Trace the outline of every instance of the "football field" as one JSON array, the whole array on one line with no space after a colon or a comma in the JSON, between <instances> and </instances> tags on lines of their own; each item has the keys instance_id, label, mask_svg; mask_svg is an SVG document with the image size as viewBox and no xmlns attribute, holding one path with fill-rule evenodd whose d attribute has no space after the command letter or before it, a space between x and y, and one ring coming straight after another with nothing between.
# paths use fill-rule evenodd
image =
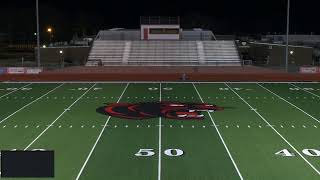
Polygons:
<instances>
[{"instance_id":1,"label":"football field","mask_svg":"<svg viewBox=\"0 0 320 180\"><path fill-rule=\"evenodd\" d=\"M38 149L53 150L55 154L55 177L47 180L214 180L320 180L320 83L223 83L190 83L148 82L143 83L125 82L103 83L60 83L0 83L0 150L34 150ZM107 113L107 108L118 104L128 108L115 108L114 116ZM143 103L157 104L160 109L144 107ZM21 180L21 178L2 178L4 180ZM215 111L209 108L218 106L222 108ZM23 178L28 179L46 180L44 178ZM127 118L120 118L125 114Z\"/></svg>"}]
</instances>

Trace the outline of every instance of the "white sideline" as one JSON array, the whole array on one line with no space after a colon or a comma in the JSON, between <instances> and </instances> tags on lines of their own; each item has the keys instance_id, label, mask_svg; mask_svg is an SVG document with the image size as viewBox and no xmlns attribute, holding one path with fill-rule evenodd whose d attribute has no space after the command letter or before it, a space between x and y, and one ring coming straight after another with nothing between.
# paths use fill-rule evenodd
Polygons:
<instances>
[{"instance_id":1,"label":"white sideline","mask_svg":"<svg viewBox=\"0 0 320 180\"><path fill-rule=\"evenodd\" d=\"M26 85L15 90L5 94L1 96L0 97L1 98L11 94L26 87L27 87L33 83L30 83Z\"/></svg>"},{"instance_id":2,"label":"white sideline","mask_svg":"<svg viewBox=\"0 0 320 180\"><path fill-rule=\"evenodd\" d=\"M32 84L33 83L30 83L26 85L15 90L5 94L0 97L1 98L11 94L26 87ZM1 161L1 153L0 155L0 163ZM1 170L0 172L0 180L1 178ZM0 166L1 168L1 164Z\"/></svg>"},{"instance_id":3,"label":"white sideline","mask_svg":"<svg viewBox=\"0 0 320 180\"><path fill-rule=\"evenodd\" d=\"M235 91L226 83L224 84L236 95L246 104L250 107L250 109L256 113L272 130L278 135L293 149L307 164L319 175L320 175L320 172L305 158L293 145L278 132L264 117L254 108L245 100Z\"/></svg>"},{"instance_id":4,"label":"white sideline","mask_svg":"<svg viewBox=\"0 0 320 180\"><path fill-rule=\"evenodd\" d=\"M31 102L27 104L13 113L8 116L0 121L0 125L2 123L17 113L22 110L29 106L37 101L50 93L59 88L63 85L64 85L64 83L60 85L51 90L38 98Z\"/></svg>"},{"instance_id":5,"label":"white sideline","mask_svg":"<svg viewBox=\"0 0 320 180\"><path fill-rule=\"evenodd\" d=\"M26 150L30 147L45 133L57 120L61 118L64 114L65 113L73 106L85 95L94 87L97 85L95 84L92 86L86 91L67 108L55 119L52 123L37 136L24 150Z\"/></svg>"},{"instance_id":6,"label":"white sideline","mask_svg":"<svg viewBox=\"0 0 320 180\"><path fill-rule=\"evenodd\" d=\"M161 180L161 162L162 146L161 148L162 144L162 139L161 141L162 135L162 119L160 115L159 120L159 143L158 148L159 146L158 153L158 180ZM162 91L161 93L162 86L160 82L160 95L159 100L161 103L162 99Z\"/></svg>"},{"instance_id":7,"label":"white sideline","mask_svg":"<svg viewBox=\"0 0 320 180\"><path fill-rule=\"evenodd\" d=\"M102 84L107 83L114 84L133 83L139 84L144 83L158 83L161 81L42 81L40 82L31 82L34 84L46 84L63 83L78 84L93 83ZM246 82L242 81L231 81L227 83L240 84L260 83L283 84L293 83L314 84L319 84L320 82L312 81L305 81L307 82L299 81L283 81L279 82L267 81L250 81ZM187 82L179 81L162 81L162 83L168 83L173 84L171 83L178 84L190 84L194 83L205 84L222 84L226 82L227 81L185 81ZM0 82L0 83L7 84L14 84L27 83L31 83L27 81L21 81L19 82Z\"/></svg>"},{"instance_id":8,"label":"white sideline","mask_svg":"<svg viewBox=\"0 0 320 180\"><path fill-rule=\"evenodd\" d=\"M96 140L93 146L84 163L80 170L80 171L77 176L76 179L77 180L79 179L90 158L95 148L99 141L102 136L102 135L105 130L105 129L107 126L111 118L111 116L109 116L107 120L104 125L104 126ZM117 102L118 103L119 103L122 97L126 91L130 83L127 83L127 84L119 98Z\"/></svg>"},{"instance_id":9,"label":"white sideline","mask_svg":"<svg viewBox=\"0 0 320 180\"><path fill-rule=\"evenodd\" d=\"M306 90L298 86L291 83L289 84L304 91L317 97L320 98L320 96L316 94Z\"/></svg>"},{"instance_id":10,"label":"white sideline","mask_svg":"<svg viewBox=\"0 0 320 180\"><path fill-rule=\"evenodd\" d=\"M213 118L209 112L207 112L219 136L229 156L241 180L243 180L243 178L240 171L231 154L221 134ZM196 91L202 103L204 103L204 102L199 92L194 83L192 83L194 88Z\"/></svg>"},{"instance_id":11,"label":"white sideline","mask_svg":"<svg viewBox=\"0 0 320 180\"><path fill-rule=\"evenodd\" d=\"M319 120L306 112L297 106L288 101L272 91L267 88L263 86L258 83L256 84L258 85L262 88L266 90L276 96L280 99L284 101L294 107L308 116L319 123L320 123L320 120Z\"/></svg>"}]
</instances>

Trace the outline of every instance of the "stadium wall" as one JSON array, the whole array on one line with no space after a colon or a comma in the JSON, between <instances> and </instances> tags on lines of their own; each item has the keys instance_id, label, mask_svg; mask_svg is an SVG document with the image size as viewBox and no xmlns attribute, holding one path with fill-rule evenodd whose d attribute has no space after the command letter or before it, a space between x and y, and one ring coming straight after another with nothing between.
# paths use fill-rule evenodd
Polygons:
<instances>
[{"instance_id":1,"label":"stadium wall","mask_svg":"<svg viewBox=\"0 0 320 180\"><path fill-rule=\"evenodd\" d=\"M285 65L285 50L286 46L284 45L275 44L259 43L250 43L249 54L257 64L260 64L267 63L266 65L277 67L284 67ZM295 66L312 65L313 63L312 54L313 56L313 48L311 47L299 46L289 46L289 52L293 52L289 54L289 66Z\"/></svg>"},{"instance_id":2,"label":"stadium wall","mask_svg":"<svg viewBox=\"0 0 320 180\"><path fill-rule=\"evenodd\" d=\"M262 69L255 67L247 67L243 69L239 68L227 68L217 67L213 68L205 67L200 67L196 68L192 67L185 67L155 68L143 70L144 67L137 67L134 69L133 67L123 68L112 68L99 70L95 68L86 68L80 67L74 70L69 69L56 71L45 71L37 75L15 74L4 74L0 75L0 81L26 81L37 82L42 81L46 82L51 81L90 81L88 82L97 81L181 81L182 75L186 73L187 81L220 82L226 81L235 82L252 82L257 81L261 82L280 81L288 81L292 82L303 81L320 81L320 72L314 73L288 73L280 71Z\"/></svg>"},{"instance_id":3,"label":"stadium wall","mask_svg":"<svg viewBox=\"0 0 320 180\"><path fill-rule=\"evenodd\" d=\"M42 48L40 49L41 57L41 62L45 64L50 63L56 64L60 64L62 60L62 57L65 62L69 62L76 65L84 65L87 59L90 50L90 46L64 46L62 47L54 47ZM35 55L37 53L36 49L35 51ZM62 54L59 52L62 51Z\"/></svg>"}]
</instances>

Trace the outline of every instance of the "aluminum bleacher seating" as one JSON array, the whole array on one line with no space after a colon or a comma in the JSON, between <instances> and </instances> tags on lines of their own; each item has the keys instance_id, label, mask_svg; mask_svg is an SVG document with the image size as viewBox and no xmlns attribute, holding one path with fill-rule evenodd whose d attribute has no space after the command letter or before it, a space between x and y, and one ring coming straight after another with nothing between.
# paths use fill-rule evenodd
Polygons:
<instances>
[{"instance_id":1,"label":"aluminum bleacher seating","mask_svg":"<svg viewBox=\"0 0 320 180\"><path fill-rule=\"evenodd\" d=\"M241 66L241 61L234 41L159 41L141 41L137 40L131 41L127 40L104 40L96 39L94 42L87 61L87 66L99 66L99 64L105 66L133 66L137 65L156 66L168 66L172 65L189 66L197 66L201 65L206 66Z\"/></svg>"}]
</instances>

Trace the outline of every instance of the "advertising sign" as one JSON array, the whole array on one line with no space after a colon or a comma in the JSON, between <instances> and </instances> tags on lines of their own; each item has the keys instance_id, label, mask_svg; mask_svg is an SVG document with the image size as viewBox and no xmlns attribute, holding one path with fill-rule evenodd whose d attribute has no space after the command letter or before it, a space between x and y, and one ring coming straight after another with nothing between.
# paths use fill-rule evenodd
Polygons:
<instances>
[{"instance_id":1,"label":"advertising sign","mask_svg":"<svg viewBox=\"0 0 320 180\"><path fill-rule=\"evenodd\" d=\"M25 73L28 74L38 74L42 72L44 70L41 68L26 68Z\"/></svg>"},{"instance_id":2,"label":"advertising sign","mask_svg":"<svg viewBox=\"0 0 320 180\"><path fill-rule=\"evenodd\" d=\"M319 67L300 67L300 73L310 74L314 74L319 73Z\"/></svg>"},{"instance_id":3,"label":"advertising sign","mask_svg":"<svg viewBox=\"0 0 320 180\"><path fill-rule=\"evenodd\" d=\"M0 75L3 74L7 73L6 72L6 68L0 67Z\"/></svg>"},{"instance_id":4,"label":"advertising sign","mask_svg":"<svg viewBox=\"0 0 320 180\"><path fill-rule=\"evenodd\" d=\"M7 74L24 74L25 72L25 68L21 67L8 67L7 70Z\"/></svg>"}]
</instances>

